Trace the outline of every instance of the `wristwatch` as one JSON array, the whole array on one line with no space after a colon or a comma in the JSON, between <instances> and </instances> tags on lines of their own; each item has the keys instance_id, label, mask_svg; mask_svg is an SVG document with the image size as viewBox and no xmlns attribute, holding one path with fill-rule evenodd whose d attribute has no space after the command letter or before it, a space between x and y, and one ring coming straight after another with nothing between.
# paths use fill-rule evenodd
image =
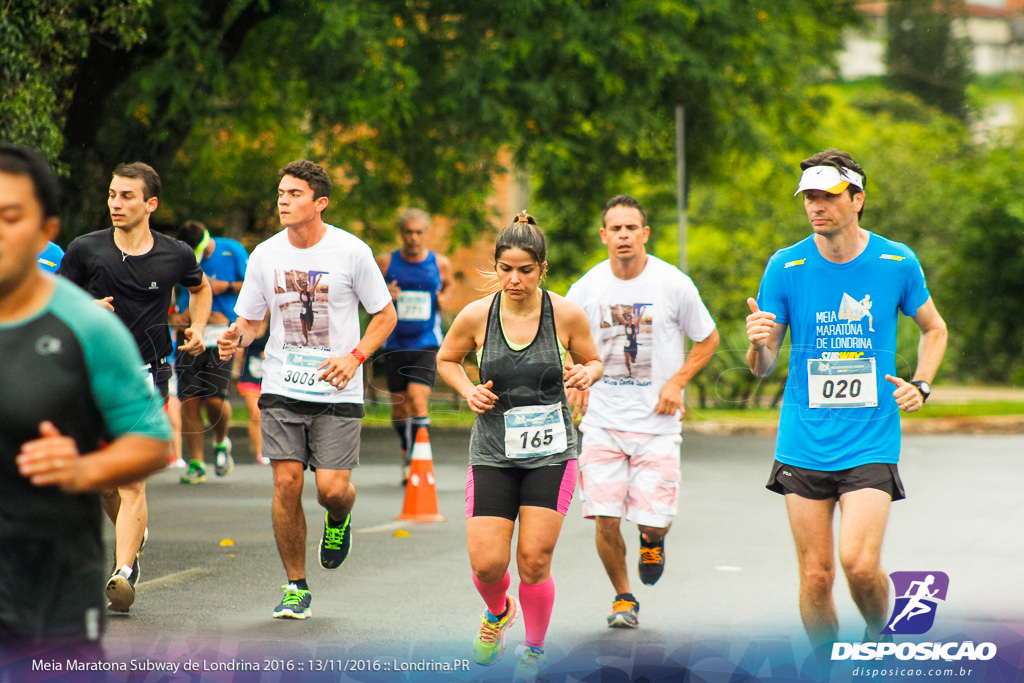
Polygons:
<instances>
[{"instance_id":1,"label":"wristwatch","mask_svg":"<svg viewBox=\"0 0 1024 683\"><path fill-rule=\"evenodd\" d=\"M931 388L929 383L925 381L921 380L913 380L909 383L920 389L919 390L922 395L922 403L926 402L931 392Z\"/></svg>"}]
</instances>

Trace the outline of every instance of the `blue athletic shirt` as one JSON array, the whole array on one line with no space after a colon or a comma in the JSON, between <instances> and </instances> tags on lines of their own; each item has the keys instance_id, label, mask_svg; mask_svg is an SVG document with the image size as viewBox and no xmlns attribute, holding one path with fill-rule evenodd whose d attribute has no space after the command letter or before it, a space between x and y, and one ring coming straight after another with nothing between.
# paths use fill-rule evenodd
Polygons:
<instances>
[{"instance_id":1,"label":"blue athletic shirt","mask_svg":"<svg viewBox=\"0 0 1024 683\"><path fill-rule=\"evenodd\" d=\"M415 263L404 260L399 249L391 253L390 263L385 276L385 281L389 284L395 281L402 292L429 297L429 313L423 307L404 307L402 297L396 304L399 318L395 328L383 347L388 350L412 350L441 346L440 310L438 304L438 292L441 286L441 279L436 256L433 252L429 252L423 261Z\"/></svg>"},{"instance_id":2,"label":"blue athletic shirt","mask_svg":"<svg viewBox=\"0 0 1024 683\"><path fill-rule=\"evenodd\" d=\"M896 375L896 339L898 311L913 317L930 296L918 258L908 247L870 232L866 249L850 263L834 264L821 256L811 236L772 255L763 277L757 299L760 310L776 314L776 322L788 324L791 337L791 356L780 417L775 458L781 462L814 470L835 471L871 463L897 463L900 455L900 416L892 394L894 386L885 380L885 374ZM832 360L875 357L878 407L809 408L808 359Z\"/></svg>"},{"instance_id":3,"label":"blue athletic shirt","mask_svg":"<svg viewBox=\"0 0 1024 683\"><path fill-rule=\"evenodd\" d=\"M216 236L214 250L210 256L202 259L200 265L208 278L231 282L239 282L244 280L248 261L248 254L245 249L237 240ZM234 310L238 294L230 289L213 297L212 311L224 314L231 322L235 319ZM190 298L188 290L179 287L178 310L182 312L187 310Z\"/></svg>"},{"instance_id":4,"label":"blue athletic shirt","mask_svg":"<svg viewBox=\"0 0 1024 683\"><path fill-rule=\"evenodd\" d=\"M56 272L60 265L65 253L61 247L51 241L43 252L39 253L38 260L39 265L45 270L52 273Z\"/></svg>"}]
</instances>

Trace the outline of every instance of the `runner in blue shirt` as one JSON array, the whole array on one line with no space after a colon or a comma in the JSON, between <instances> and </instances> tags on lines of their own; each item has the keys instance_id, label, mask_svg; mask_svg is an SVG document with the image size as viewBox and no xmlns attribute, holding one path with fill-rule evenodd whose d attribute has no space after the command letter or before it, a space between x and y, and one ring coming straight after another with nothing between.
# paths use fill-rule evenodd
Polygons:
<instances>
[{"instance_id":1,"label":"runner in blue shirt","mask_svg":"<svg viewBox=\"0 0 1024 683\"><path fill-rule=\"evenodd\" d=\"M399 435L402 460L402 485L407 482L412 448L418 428L430 428L428 404L436 379L436 355L441 342L441 306L446 304L454 283L449 259L426 248L426 236L429 229L429 214L413 207L399 217L399 231L402 247L378 258L377 262L391 293L398 315L397 325L385 343L381 357L384 362L389 391L392 395L392 425Z\"/></svg>"},{"instance_id":2,"label":"runner in blue shirt","mask_svg":"<svg viewBox=\"0 0 1024 683\"><path fill-rule=\"evenodd\" d=\"M181 403L181 416L183 439L190 455L189 468L179 481L185 485L205 482L203 409L212 428L216 475L223 478L233 470L232 444L228 436L231 408L228 398L232 367L231 359L221 361L216 344L217 335L228 328L245 276L249 254L238 241L224 237L212 237L203 224L189 219L178 228L178 238L194 249L200 265L209 280L213 296L212 307L204 338L207 350L197 356L178 352L175 357L175 370L178 376L178 393ZM177 329L184 330L189 324L189 293L179 287L178 313L174 317Z\"/></svg>"},{"instance_id":3,"label":"runner in blue shirt","mask_svg":"<svg viewBox=\"0 0 1024 683\"><path fill-rule=\"evenodd\" d=\"M49 240L47 247L38 255L38 264L46 271L53 273L59 268L65 252L60 246Z\"/></svg>"},{"instance_id":4,"label":"runner in blue shirt","mask_svg":"<svg viewBox=\"0 0 1024 683\"><path fill-rule=\"evenodd\" d=\"M814 647L836 640L839 626L832 591L834 579L833 515L837 501L840 505L839 558L852 595L867 624L865 640L877 640L887 618L889 580L879 561L890 502L906 497L896 466L900 451L900 411L919 411L931 392L930 384L943 357L948 331L930 297L918 259L909 248L859 227L865 201L865 172L847 153L830 148L801 162L802 176L798 187L814 234L774 255L767 265L757 300L749 299L747 364L755 375L763 378L774 370L785 333L791 328L791 354L778 431L775 461L767 487L784 496L797 551L800 574L800 613L810 640ZM896 335L899 311L913 319L921 331L917 368L909 382L897 377Z\"/></svg>"}]
</instances>

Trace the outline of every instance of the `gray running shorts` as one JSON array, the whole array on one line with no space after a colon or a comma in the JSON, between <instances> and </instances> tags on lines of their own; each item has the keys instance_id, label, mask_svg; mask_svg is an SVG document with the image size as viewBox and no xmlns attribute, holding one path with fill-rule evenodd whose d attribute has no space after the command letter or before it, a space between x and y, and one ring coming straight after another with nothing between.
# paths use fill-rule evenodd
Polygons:
<instances>
[{"instance_id":1,"label":"gray running shorts","mask_svg":"<svg viewBox=\"0 0 1024 683\"><path fill-rule=\"evenodd\" d=\"M261 427L263 442L263 455L273 460L288 460L299 461L311 469L338 470L352 470L359 464L361 418L335 416L330 414L304 415L285 408L273 407L261 410Z\"/></svg>"}]
</instances>

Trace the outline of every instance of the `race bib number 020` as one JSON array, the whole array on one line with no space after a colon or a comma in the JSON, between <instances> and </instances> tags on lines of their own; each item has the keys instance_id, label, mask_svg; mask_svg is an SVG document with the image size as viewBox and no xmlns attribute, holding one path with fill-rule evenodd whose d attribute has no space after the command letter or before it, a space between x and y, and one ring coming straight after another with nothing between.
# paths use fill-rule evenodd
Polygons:
<instances>
[{"instance_id":1,"label":"race bib number 020","mask_svg":"<svg viewBox=\"0 0 1024 683\"><path fill-rule=\"evenodd\" d=\"M846 408L877 407L877 378L875 368L875 358L867 358L832 360L812 359L808 360L808 388L810 408Z\"/></svg>"},{"instance_id":2,"label":"race bib number 020","mask_svg":"<svg viewBox=\"0 0 1024 683\"><path fill-rule=\"evenodd\" d=\"M403 290L399 295L397 309L398 319L404 321L425 321L430 319L431 309L431 294L425 291Z\"/></svg>"},{"instance_id":3,"label":"race bib number 020","mask_svg":"<svg viewBox=\"0 0 1024 683\"><path fill-rule=\"evenodd\" d=\"M522 458L539 457L564 452L567 448L567 437L560 403L542 406L526 406L510 409L504 413L505 429L505 450L507 458Z\"/></svg>"},{"instance_id":4,"label":"race bib number 020","mask_svg":"<svg viewBox=\"0 0 1024 683\"><path fill-rule=\"evenodd\" d=\"M318 379L324 372L317 368L329 357L329 353L325 351L321 352L305 350L301 352L288 351L281 369L280 382L284 387L294 392L316 395L332 395L338 392L329 382Z\"/></svg>"}]
</instances>

